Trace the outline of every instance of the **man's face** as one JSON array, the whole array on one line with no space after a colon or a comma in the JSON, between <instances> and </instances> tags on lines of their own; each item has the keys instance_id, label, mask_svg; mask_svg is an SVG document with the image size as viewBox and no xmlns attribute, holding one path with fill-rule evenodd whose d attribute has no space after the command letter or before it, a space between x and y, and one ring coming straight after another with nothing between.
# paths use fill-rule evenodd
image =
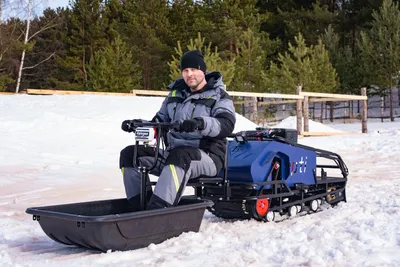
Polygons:
<instances>
[{"instance_id":1,"label":"man's face","mask_svg":"<svg viewBox=\"0 0 400 267\"><path fill-rule=\"evenodd\" d=\"M205 75L203 71L198 69L192 68L187 68L182 71L182 75L185 82L191 89L192 91L196 91L202 89L206 83L205 80Z\"/></svg>"}]
</instances>

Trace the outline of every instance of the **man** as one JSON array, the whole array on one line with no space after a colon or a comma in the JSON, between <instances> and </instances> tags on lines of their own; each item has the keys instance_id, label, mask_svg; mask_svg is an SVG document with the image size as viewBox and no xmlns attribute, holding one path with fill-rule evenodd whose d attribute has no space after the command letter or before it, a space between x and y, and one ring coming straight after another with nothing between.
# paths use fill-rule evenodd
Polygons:
<instances>
[{"instance_id":1,"label":"man","mask_svg":"<svg viewBox=\"0 0 400 267\"><path fill-rule=\"evenodd\" d=\"M160 156L161 162L150 172L159 177L153 193L148 189L150 197L148 205L148 209L164 208L178 204L188 180L202 176L215 176L222 169L225 153L226 137L232 133L236 122L235 113L233 102L225 91L221 73L217 72L206 73L206 65L202 54L198 49L184 53L181 58L180 65L183 77L178 79L168 86L171 91L162 104L160 109L152 120L154 122L181 122L179 129L168 132L166 139L167 147L166 151L162 151ZM120 160L120 167L122 171L127 199L136 206L140 199L140 173L132 167L134 146L129 146L121 151ZM143 166L150 166L154 159L154 150L140 146L138 150L139 163ZM134 131L131 126L131 121L127 120L122 123L122 129L129 132Z\"/></svg>"}]
</instances>

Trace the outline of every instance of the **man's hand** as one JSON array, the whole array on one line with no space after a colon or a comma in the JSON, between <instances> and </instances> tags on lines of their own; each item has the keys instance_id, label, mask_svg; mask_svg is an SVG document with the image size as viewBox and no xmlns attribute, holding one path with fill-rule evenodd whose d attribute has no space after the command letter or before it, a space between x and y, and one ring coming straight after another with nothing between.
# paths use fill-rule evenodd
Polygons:
<instances>
[{"instance_id":1,"label":"man's hand","mask_svg":"<svg viewBox=\"0 0 400 267\"><path fill-rule=\"evenodd\" d=\"M179 132L193 132L197 130L198 130L200 131L204 129L204 120L201 118L193 118L195 119L185 120L181 123L179 128Z\"/></svg>"},{"instance_id":2,"label":"man's hand","mask_svg":"<svg viewBox=\"0 0 400 267\"><path fill-rule=\"evenodd\" d=\"M143 121L139 119L136 119L132 120L125 120L122 122L121 129L124 131L129 132L133 132L137 129L136 128L134 125L135 121L136 123L141 122Z\"/></svg>"}]
</instances>

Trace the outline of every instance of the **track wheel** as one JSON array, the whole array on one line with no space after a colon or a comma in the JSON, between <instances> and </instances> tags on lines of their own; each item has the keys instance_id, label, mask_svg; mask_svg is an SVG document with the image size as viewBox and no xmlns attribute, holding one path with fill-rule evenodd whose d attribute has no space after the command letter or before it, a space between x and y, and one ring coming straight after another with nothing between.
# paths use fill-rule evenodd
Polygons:
<instances>
[{"instance_id":1,"label":"track wheel","mask_svg":"<svg viewBox=\"0 0 400 267\"><path fill-rule=\"evenodd\" d=\"M310 209L314 212L316 212L318 209L320 205L320 203L316 198L314 201L313 199L310 203Z\"/></svg>"},{"instance_id":2,"label":"track wheel","mask_svg":"<svg viewBox=\"0 0 400 267\"><path fill-rule=\"evenodd\" d=\"M303 209L302 205L296 205L297 211L297 213L300 213Z\"/></svg>"},{"instance_id":3,"label":"track wheel","mask_svg":"<svg viewBox=\"0 0 400 267\"><path fill-rule=\"evenodd\" d=\"M262 198L264 199L257 199L256 204L256 213L257 213L259 217L263 217L267 214L269 207L269 200L266 198Z\"/></svg>"},{"instance_id":4,"label":"track wheel","mask_svg":"<svg viewBox=\"0 0 400 267\"><path fill-rule=\"evenodd\" d=\"M292 217L296 216L297 212L297 207L295 206L291 206L288 211L289 216Z\"/></svg>"},{"instance_id":5,"label":"track wheel","mask_svg":"<svg viewBox=\"0 0 400 267\"><path fill-rule=\"evenodd\" d=\"M273 211L268 211L265 217L265 219L267 222L271 222L275 220L275 212Z\"/></svg>"}]
</instances>

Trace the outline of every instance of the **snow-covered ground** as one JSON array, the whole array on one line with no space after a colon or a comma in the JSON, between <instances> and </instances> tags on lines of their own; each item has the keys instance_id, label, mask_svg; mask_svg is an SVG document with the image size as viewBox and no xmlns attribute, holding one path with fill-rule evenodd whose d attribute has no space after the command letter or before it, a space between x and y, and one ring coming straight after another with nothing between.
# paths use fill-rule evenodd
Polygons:
<instances>
[{"instance_id":1,"label":"snow-covered ground","mask_svg":"<svg viewBox=\"0 0 400 267\"><path fill-rule=\"evenodd\" d=\"M314 214L288 219L278 223L261 223L253 220L249 221L222 220L206 212L199 233L187 233L159 244L132 251L104 253L62 245L51 240L25 211L27 207L124 197L123 185L118 165L119 153L122 148L132 143L132 135L120 130L121 120L132 118L150 119L162 103L162 98L80 95L60 96L0 95L0 266L204 266L400 266L400 122L388 122L368 121L369 134L303 138L298 142L339 153L347 164L350 172L347 194L348 201ZM341 130L355 132L361 130L361 123L320 125L313 122L311 131ZM254 128L254 124L238 115L236 131ZM281 123L290 125L290 120Z\"/></svg>"}]
</instances>

